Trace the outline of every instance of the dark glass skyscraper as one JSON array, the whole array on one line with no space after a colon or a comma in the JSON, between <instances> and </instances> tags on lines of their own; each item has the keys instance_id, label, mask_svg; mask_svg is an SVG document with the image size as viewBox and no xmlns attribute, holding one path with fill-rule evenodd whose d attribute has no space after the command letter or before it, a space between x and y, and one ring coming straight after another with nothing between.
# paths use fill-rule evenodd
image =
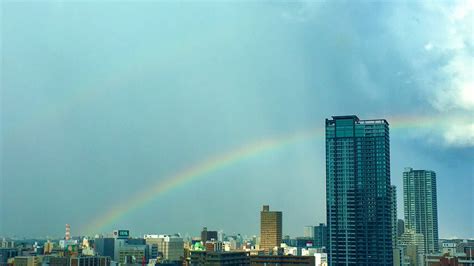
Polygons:
<instances>
[{"instance_id":1,"label":"dark glass skyscraper","mask_svg":"<svg viewBox=\"0 0 474 266\"><path fill-rule=\"evenodd\" d=\"M356 116L333 116L332 119L326 119L326 189L327 201L328 253L329 265L393 265L392 239L392 205L390 179L390 161L389 124L385 119L369 120L361 120Z\"/></svg>"}]
</instances>

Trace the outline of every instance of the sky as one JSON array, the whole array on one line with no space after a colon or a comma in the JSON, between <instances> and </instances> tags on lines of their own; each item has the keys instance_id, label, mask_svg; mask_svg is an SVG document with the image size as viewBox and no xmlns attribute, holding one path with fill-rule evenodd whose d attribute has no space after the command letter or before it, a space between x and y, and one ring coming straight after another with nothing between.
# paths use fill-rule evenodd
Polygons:
<instances>
[{"instance_id":1,"label":"sky","mask_svg":"<svg viewBox=\"0 0 474 266\"><path fill-rule=\"evenodd\" d=\"M323 128L325 119L335 115L357 114L361 119L386 118L391 125L391 181L397 186L399 218L403 218L402 173L405 167L434 170L437 174L439 237L474 237L474 82L473 67L474 45L474 7L472 2L425 1L421 2L403 1L299 1L285 2L229 1L131 2L59 1L6 1L1 2L1 124L0 236L19 237L63 236L66 223L71 225L71 234L108 233L115 229L129 228L132 235L151 233L178 233L197 236L202 227L247 235L259 234L259 213L263 204L283 212L283 234L303 236L303 226L325 223L325 159L324 136L320 134L285 142L292 135ZM272 147L260 152L251 148L265 143ZM157 194L151 189L174 183ZM150 193L148 200L139 200Z\"/></svg>"}]
</instances>

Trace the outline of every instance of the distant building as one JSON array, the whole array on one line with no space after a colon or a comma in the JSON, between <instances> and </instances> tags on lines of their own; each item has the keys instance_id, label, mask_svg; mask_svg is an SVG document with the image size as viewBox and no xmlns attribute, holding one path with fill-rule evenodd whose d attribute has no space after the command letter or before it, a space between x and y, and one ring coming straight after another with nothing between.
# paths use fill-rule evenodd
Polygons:
<instances>
[{"instance_id":1,"label":"distant building","mask_svg":"<svg viewBox=\"0 0 474 266\"><path fill-rule=\"evenodd\" d=\"M327 266L328 261L327 254L328 253L316 253L314 254L315 260L315 266Z\"/></svg>"},{"instance_id":2,"label":"distant building","mask_svg":"<svg viewBox=\"0 0 474 266\"><path fill-rule=\"evenodd\" d=\"M148 261L148 249L146 245L125 245L118 248L118 261L116 262L123 263L137 263L141 264L143 262Z\"/></svg>"},{"instance_id":3,"label":"distant building","mask_svg":"<svg viewBox=\"0 0 474 266\"><path fill-rule=\"evenodd\" d=\"M314 237L315 241L314 246L319 248L326 247L327 247L327 226L323 223L321 223L317 226L315 226L314 231Z\"/></svg>"},{"instance_id":4,"label":"distant building","mask_svg":"<svg viewBox=\"0 0 474 266\"><path fill-rule=\"evenodd\" d=\"M250 256L250 265L255 266L278 266L283 265L287 266L294 265L311 265L311 266L315 265L315 256L277 256L261 255L258 256Z\"/></svg>"},{"instance_id":5,"label":"distant building","mask_svg":"<svg viewBox=\"0 0 474 266\"><path fill-rule=\"evenodd\" d=\"M409 262L411 266L423 266L423 257L425 253L424 246L425 241L423 234L417 233L412 229L407 228L403 234L399 237L399 241L398 245L402 250L403 254L408 257Z\"/></svg>"},{"instance_id":6,"label":"distant building","mask_svg":"<svg viewBox=\"0 0 474 266\"><path fill-rule=\"evenodd\" d=\"M183 238L177 235L145 235L146 244L152 246L156 246L157 253L162 254L162 259L166 261L182 261L184 256L184 243ZM153 253L152 256L153 258Z\"/></svg>"},{"instance_id":7,"label":"distant building","mask_svg":"<svg viewBox=\"0 0 474 266\"><path fill-rule=\"evenodd\" d=\"M302 236L306 237L309 237L314 238L314 226L304 226L304 235Z\"/></svg>"},{"instance_id":8,"label":"distant building","mask_svg":"<svg viewBox=\"0 0 474 266\"><path fill-rule=\"evenodd\" d=\"M190 258L190 264L188 265L195 266L200 266L204 265L209 266L234 265L242 265L240 266L250 265L250 258L248 252L218 252L196 251L191 251Z\"/></svg>"},{"instance_id":9,"label":"distant building","mask_svg":"<svg viewBox=\"0 0 474 266\"><path fill-rule=\"evenodd\" d=\"M3 238L0 244L0 248L14 248L15 246L15 244L13 240L8 240L5 238Z\"/></svg>"},{"instance_id":10,"label":"distant building","mask_svg":"<svg viewBox=\"0 0 474 266\"><path fill-rule=\"evenodd\" d=\"M474 240L465 240L457 244L456 249L458 253L464 253L468 255L469 256L474 257Z\"/></svg>"},{"instance_id":11,"label":"distant building","mask_svg":"<svg viewBox=\"0 0 474 266\"><path fill-rule=\"evenodd\" d=\"M208 241L204 244L206 251L215 252L219 252L224 250L224 247L223 242L219 241Z\"/></svg>"},{"instance_id":12,"label":"distant building","mask_svg":"<svg viewBox=\"0 0 474 266\"><path fill-rule=\"evenodd\" d=\"M325 121L326 137L326 203L328 234L328 255L329 265L393 265L392 234L392 202L390 176L390 152L389 123L384 119L361 120L355 115L348 116L335 116Z\"/></svg>"},{"instance_id":13,"label":"distant building","mask_svg":"<svg viewBox=\"0 0 474 266\"><path fill-rule=\"evenodd\" d=\"M469 256L463 253L459 254L452 255L442 254L429 254L425 256L425 264L423 265L430 266L470 266L474 265L474 257L471 255Z\"/></svg>"},{"instance_id":14,"label":"distant building","mask_svg":"<svg viewBox=\"0 0 474 266\"><path fill-rule=\"evenodd\" d=\"M37 266L38 262L38 257L36 256L19 256L14 258L14 262L13 265L16 266Z\"/></svg>"},{"instance_id":15,"label":"distant building","mask_svg":"<svg viewBox=\"0 0 474 266\"><path fill-rule=\"evenodd\" d=\"M452 256L456 254L457 252L457 243L453 242L445 242L447 243L442 243L441 248L441 254L446 254Z\"/></svg>"},{"instance_id":16,"label":"distant building","mask_svg":"<svg viewBox=\"0 0 474 266\"><path fill-rule=\"evenodd\" d=\"M266 252L271 252L274 247L280 247L282 240L282 212L278 211L270 211L269 205L264 205L261 212L260 241L260 249L262 249Z\"/></svg>"},{"instance_id":17,"label":"distant building","mask_svg":"<svg viewBox=\"0 0 474 266\"><path fill-rule=\"evenodd\" d=\"M398 219L397 224L397 237L399 237L404 233L405 229L405 224L403 219Z\"/></svg>"},{"instance_id":18,"label":"distant building","mask_svg":"<svg viewBox=\"0 0 474 266\"><path fill-rule=\"evenodd\" d=\"M49 266L110 266L111 261L110 257L100 256L79 256L75 257L50 257L49 260Z\"/></svg>"},{"instance_id":19,"label":"distant building","mask_svg":"<svg viewBox=\"0 0 474 266\"><path fill-rule=\"evenodd\" d=\"M216 231L209 231L208 232L207 227L203 227L203 230L201 232L201 241L203 241L203 243L208 242L206 241L218 240L218 232Z\"/></svg>"},{"instance_id":20,"label":"distant building","mask_svg":"<svg viewBox=\"0 0 474 266\"><path fill-rule=\"evenodd\" d=\"M392 240L392 248L397 248L397 238L398 231L397 226L398 228L397 211L397 199L396 186L392 185L391 187L390 185L390 195L392 208L391 209L391 224L392 232L391 236Z\"/></svg>"},{"instance_id":21,"label":"distant building","mask_svg":"<svg viewBox=\"0 0 474 266\"><path fill-rule=\"evenodd\" d=\"M0 248L0 266L5 266L8 264L8 260L11 258L13 258L19 255L18 249L14 248Z\"/></svg>"},{"instance_id":22,"label":"distant building","mask_svg":"<svg viewBox=\"0 0 474 266\"><path fill-rule=\"evenodd\" d=\"M110 257L110 258L114 259L115 255L115 238L104 238L100 237L102 238L96 238L94 244L94 248L97 255L106 256Z\"/></svg>"},{"instance_id":23,"label":"distant building","mask_svg":"<svg viewBox=\"0 0 474 266\"><path fill-rule=\"evenodd\" d=\"M53 243L49 240L48 241L44 243L44 253L45 255L53 253L52 252L54 247Z\"/></svg>"},{"instance_id":24,"label":"distant building","mask_svg":"<svg viewBox=\"0 0 474 266\"><path fill-rule=\"evenodd\" d=\"M436 174L434 171L424 170L414 170L408 167L403 173L404 199L404 209L405 227L413 229L417 233L423 234L424 238L424 248L426 253L437 253L439 250L437 203L436 178Z\"/></svg>"}]
</instances>

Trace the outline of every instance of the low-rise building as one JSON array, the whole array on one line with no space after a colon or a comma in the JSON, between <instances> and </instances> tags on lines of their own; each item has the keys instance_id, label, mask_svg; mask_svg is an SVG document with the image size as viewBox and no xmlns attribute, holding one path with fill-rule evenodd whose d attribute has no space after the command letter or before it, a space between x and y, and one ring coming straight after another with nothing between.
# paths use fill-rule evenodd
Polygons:
<instances>
[{"instance_id":1,"label":"low-rise building","mask_svg":"<svg viewBox=\"0 0 474 266\"><path fill-rule=\"evenodd\" d=\"M313 256L274 256L265 255L261 256L250 256L250 265L255 266L272 266L289 265L287 266L294 265L306 265L311 266L315 265L315 257Z\"/></svg>"},{"instance_id":2,"label":"low-rise building","mask_svg":"<svg viewBox=\"0 0 474 266\"><path fill-rule=\"evenodd\" d=\"M474 258L472 255L470 256L464 253L457 253L452 255L446 254L431 254L425 255L425 265L428 266L470 266L474 265Z\"/></svg>"},{"instance_id":3,"label":"low-rise building","mask_svg":"<svg viewBox=\"0 0 474 266\"><path fill-rule=\"evenodd\" d=\"M14 262L13 265L16 266L37 266L38 264L38 258L35 256L18 256L14 258Z\"/></svg>"},{"instance_id":4,"label":"low-rise building","mask_svg":"<svg viewBox=\"0 0 474 266\"><path fill-rule=\"evenodd\" d=\"M191 251L190 260L189 265L194 266L199 266L204 265L209 266L232 265L242 265L240 266L250 265L250 258L248 252L218 252L196 251Z\"/></svg>"},{"instance_id":5,"label":"low-rise building","mask_svg":"<svg viewBox=\"0 0 474 266\"><path fill-rule=\"evenodd\" d=\"M8 260L15 257L19 255L19 253L18 249L14 248L0 248L0 266L5 266L8 264Z\"/></svg>"}]
</instances>

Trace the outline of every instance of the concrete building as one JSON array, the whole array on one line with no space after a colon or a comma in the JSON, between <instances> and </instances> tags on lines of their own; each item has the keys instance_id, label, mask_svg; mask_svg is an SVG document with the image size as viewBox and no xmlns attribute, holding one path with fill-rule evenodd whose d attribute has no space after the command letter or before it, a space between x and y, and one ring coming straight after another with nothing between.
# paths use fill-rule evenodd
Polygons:
<instances>
[{"instance_id":1,"label":"concrete building","mask_svg":"<svg viewBox=\"0 0 474 266\"><path fill-rule=\"evenodd\" d=\"M12 240L8 240L5 238L3 238L0 244L0 248L14 248L15 246L15 242Z\"/></svg>"},{"instance_id":2,"label":"concrete building","mask_svg":"<svg viewBox=\"0 0 474 266\"><path fill-rule=\"evenodd\" d=\"M97 255L106 256L110 257L110 258L114 259L115 255L115 238L107 238L99 237L101 238L96 238L94 242L94 248Z\"/></svg>"},{"instance_id":3,"label":"concrete building","mask_svg":"<svg viewBox=\"0 0 474 266\"><path fill-rule=\"evenodd\" d=\"M38 257L34 256L18 256L14 258L14 266L38 266Z\"/></svg>"},{"instance_id":4,"label":"concrete building","mask_svg":"<svg viewBox=\"0 0 474 266\"><path fill-rule=\"evenodd\" d=\"M425 264L423 265L430 266L473 266L474 264L474 258L473 256L469 256L463 253L459 254L450 255L444 254L430 254L425 256Z\"/></svg>"},{"instance_id":5,"label":"concrete building","mask_svg":"<svg viewBox=\"0 0 474 266\"><path fill-rule=\"evenodd\" d=\"M239 265L241 266L250 265L250 258L248 252L218 252L196 251L191 251L190 257L190 261L189 265L194 266L200 266L204 265L209 266L234 265Z\"/></svg>"},{"instance_id":6,"label":"concrete building","mask_svg":"<svg viewBox=\"0 0 474 266\"><path fill-rule=\"evenodd\" d=\"M141 264L148 261L148 249L146 245L125 245L118 248L118 258L117 262L120 263L125 263L127 264L132 263L136 263Z\"/></svg>"},{"instance_id":7,"label":"concrete building","mask_svg":"<svg viewBox=\"0 0 474 266\"><path fill-rule=\"evenodd\" d=\"M397 224L397 237L399 237L404 233L405 229L405 224L403 219L398 219Z\"/></svg>"},{"instance_id":8,"label":"concrete building","mask_svg":"<svg viewBox=\"0 0 474 266\"><path fill-rule=\"evenodd\" d=\"M405 227L413 229L417 233L423 234L425 243L424 246L426 253L437 253L439 249L437 203L436 180L436 174L434 171L424 170L414 170L408 167L403 173L404 199L404 209Z\"/></svg>"},{"instance_id":9,"label":"concrete building","mask_svg":"<svg viewBox=\"0 0 474 266\"><path fill-rule=\"evenodd\" d=\"M208 241L204 244L206 251L215 252L219 252L224 250L224 246L223 242L219 241Z\"/></svg>"},{"instance_id":10,"label":"concrete building","mask_svg":"<svg viewBox=\"0 0 474 266\"><path fill-rule=\"evenodd\" d=\"M315 265L315 256L274 256L260 255L258 256L250 256L250 265L255 266L281 266L286 265L284 266L297 265L306 265L311 266Z\"/></svg>"},{"instance_id":11,"label":"concrete building","mask_svg":"<svg viewBox=\"0 0 474 266\"><path fill-rule=\"evenodd\" d=\"M317 226L315 226L314 231L314 241L315 239L314 245L315 247L320 248L327 247L328 243L327 242L327 236L328 232L327 231L327 226L323 223L321 223Z\"/></svg>"},{"instance_id":12,"label":"concrete building","mask_svg":"<svg viewBox=\"0 0 474 266\"><path fill-rule=\"evenodd\" d=\"M390 176L390 155L389 124L385 119L361 120L355 115L349 116L334 116L330 119L326 119L326 184L328 240L328 255L329 265L393 265L392 234L392 204Z\"/></svg>"},{"instance_id":13,"label":"concrete building","mask_svg":"<svg viewBox=\"0 0 474 266\"><path fill-rule=\"evenodd\" d=\"M278 211L270 211L269 205L264 205L261 212L260 237L260 249L264 250L268 253L272 251L274 247L280 247L282 240L282 212Z\"/></svg>"},{"instance_id":14,"label":"concrete building","mask_svg":"<svg viewBox=\"0 0 474 266\"><path fill-rule=\"evenodd\" d=\"M156 250L162 256L162 260L167 261L182 261L184 256L184 243L183 238L177 235L145 235L145 240L147 245L156 246ZM152 256L153 258L153 253Z\"/></svg>"},{"instance_id":15,"label":"concrete building","mask_svg":"<svg viewBox=\"0 0 474 266\"><path fill-rule=\"evenodd\" d=\"M314 230L315 226L304 226L304 235L302 236L307 237L314 238Z\"/></svg>"},{"instance_id":16,"label":"concrete building","mask_svg":"<svg viewBox=\"0 0 474 266\"><path fill-rule=\"evenodd\" d=\"M408 258L408 260L411 266L423 266L423 257L425 253L424 246L425 241L424 240L424 235L417 233L412 229L407 228L403 234L399 237L399 241L398 246L402 249L402 251Z\"/></svg>"},{"instance_id":17,"label":"concrete building","mask_svg":"<svg viewBox=\"0 0 474 266\"><path fill-rule=\"evenodd\" d=\"M110 266L111 261L110 257L100 256L80 256L76 257L50 257L49 260L49 266Z\"/></svg>"},{"instance_id":18,"label":"concrete building","mask_svg":"<svg viewBox=\"0 0 474 266\"><path fill-rule=\"evenodd\" d=\"M392 185L391 187L390 185L390 193L391 201L392 209L391 207L392 212L391 215L392 221L391 225L392 231L391 238L392 236L392 248L397 248L398 228L397 230L398 225L397 212L397 199L396 186Z\"/></svg>"},{"instance_id":19,"label":"concrete building","mask_svg":"<svg viewBox=\"0 0 474 266\"><path fill-rule=\"evenodd\" d=\"M45 255L53 253L52 252L54 247L53 243L49 240L48 241L44 243L44 253Z\"/></svg>"},{"instance_id":20,"label":"concrete building","mask_svg":"<svg viewBox=\"0 0 474 266\"><path fill-rule=\"evenodd\" d=\"M205 243L208 241L214 241L218 240L218 232L216 231L209 231L208 232L207 227L203 227L203 230L201 232L201 242L202 240L204 244Z\"/></svg>"},{"instance_id":21,"label":"concrete building","mask_svg":"<svg viewBox=\"0 0 474 266\"><path fill-rule=\"evenodd\" d=\"M15 257L19 255L18 249L14 248L0 248L0 266L5 266L8 264L8 260Z\"/></svg>"},{"instance_id":22,"label":"concrete building","mask_svg":"<svg viewBox=\"0 0 474 266\"><path fill-rule=\"evenodd\" d=\"M316 253L314 254L315 258L315 266L327 266L328 261L327 257L327 253Z\"/></svg>"}]
</instances>

